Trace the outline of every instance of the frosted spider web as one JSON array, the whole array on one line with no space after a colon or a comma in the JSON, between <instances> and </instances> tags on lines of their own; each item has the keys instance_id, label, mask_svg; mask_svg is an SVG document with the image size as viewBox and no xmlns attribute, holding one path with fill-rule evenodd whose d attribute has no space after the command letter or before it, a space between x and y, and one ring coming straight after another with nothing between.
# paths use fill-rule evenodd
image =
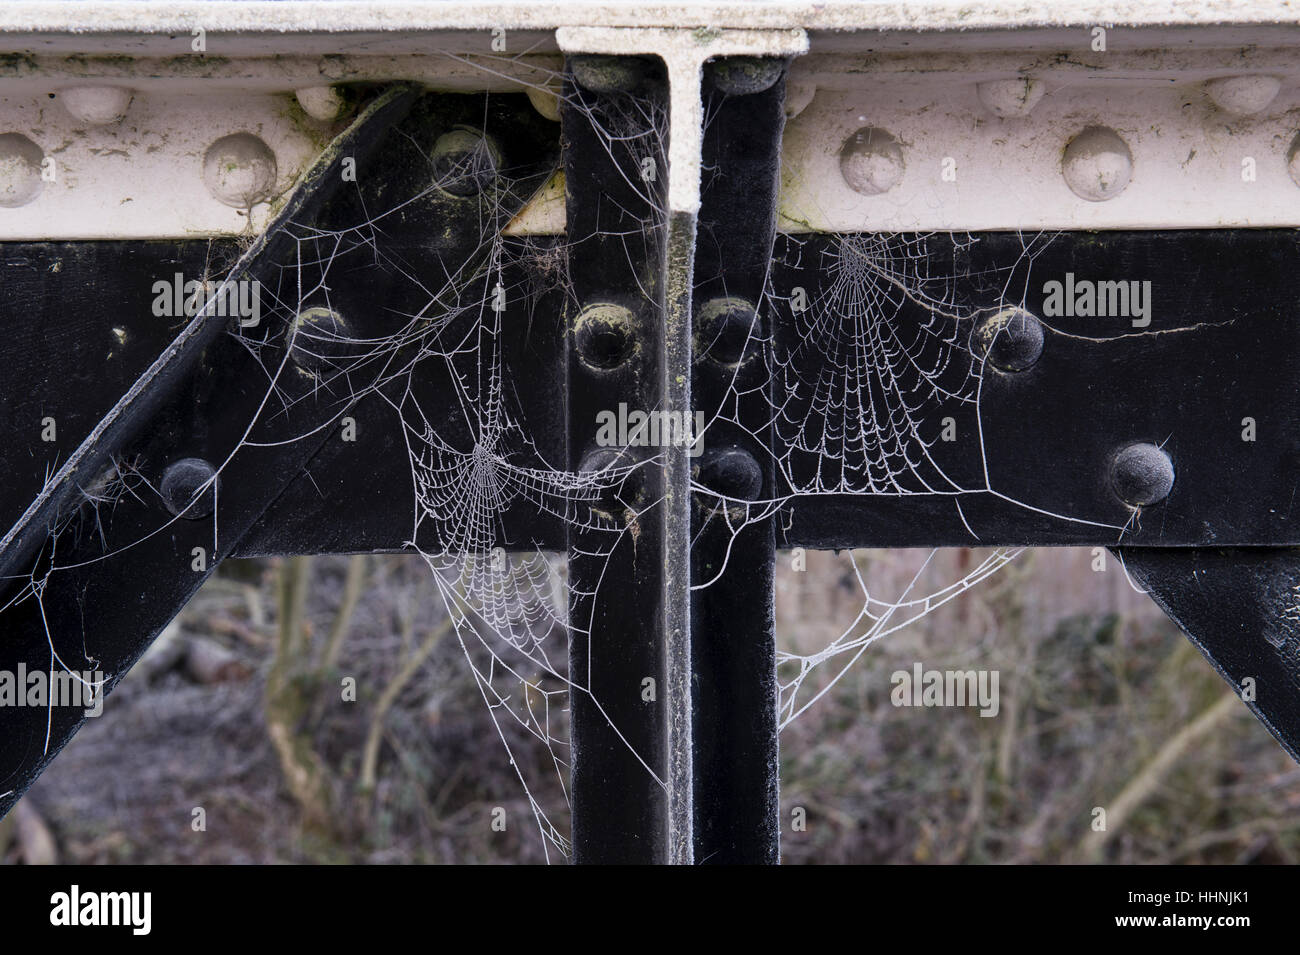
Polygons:
<instances>
[{"instance_id":1,"label":"frosted spider web","mask_svg":"<svg viewBox=\"0 0 1300 955\"><path fill-rule=\"evenodd\" d=\"M624 502L629 518L611 513L607 503L635 468L657 466L654 454L636 464L617 461L595 472L577 471L546 457L528 431L502 350L503 332L537 292L511 274L544 275L575 309L566 271L567 256L582 254L582 242L507 236L508 207L525 199L508 169L502 170L491 201L480 203L479 240L471 255L432 276L414 270L388 238L388 226L416 199L476 171L480 157L471 156L464 167L429 174L428 189L338 230L291 224L297 264L283 270L264 328L285 327L308 308L331 307L330 283L346 283L355 268L379 268L425 305L409 315L378 305L391 325L386 334L366 338L318 325L296 326L296 344L324 363L309 394L285 386L295 372L285 352L266 352L264 341L232 328L260 363L267 382L257 419L275 417L305 399L329 404L328 428L366 397L387 403L406 450L412 493L409 549L425 561L510 762L529 801L548 859L570 854L565 822L570 768L567 708L573 693L593 693L568 666L569 643L591 638L584 621L570 619L570 606L595 591L575 592L561 557L524 551L507 536L506 511L527 508L582 531L582 558L600 560L637 532L638 518L658 502ZM778 494L758 501L731 499L695 482L692 491L715 504L708 520L722 522L733 542L745 527L777 516L801 498L818 495L949 495L996 493L985 466L959 476L936 458L937 408L978 408L985 359L973 336L979 313L1020 302L1025 270L1008 269L1005 284L977 307L960 304L957 288L969 275L937 269L931 236L839 236L816 265L831 280L806 301L769 277L762 303L789 336L762 343L773 393L768 424L777 436ZM997 550L961 578L924 593L918 578L890 599L873 592L855 563L863 603L856 619L826 646L810 654L780 653L779 725L786 726L827 692L803 693L809 675L830 667L835 682L876 641L914 622L998 571L1021 551ZM26 585L6 604L41 597L49 576L79 564L60 561L60 542L67 534L94 537L100 510L122 499L157 500L162 495L128 460L121 460L85 489L80 506L60 520ZM596 128L608 146L663 165L667 115L628 96L609 123ZM544 806L517 750L524 744L544 748L566 804ZM457 410L454 421L427 413L413 383L434 374ZM708 428L723 422L743 428L736 408L755 393L733 383L719 407L706 410ZM72 668L67 652L47 629L52 667ZM798 266L807 243L788 236L783 265ZM630 176L628 182L663 213L658 190ZM486 73L505 75L508 58L473 60ZM1031 264L1045 239L1027 236L1020 265ZM220 542L220 498L211 518L215 554ZM555 93L560 76L540 78L534 88ZM663 215L642 222L643 232L659 230ZM252 420L243 446L258 445ZM955 238L958 249L978 240ZM134 544L95 557L102 560Z\"/></svg>"}]
</instances>

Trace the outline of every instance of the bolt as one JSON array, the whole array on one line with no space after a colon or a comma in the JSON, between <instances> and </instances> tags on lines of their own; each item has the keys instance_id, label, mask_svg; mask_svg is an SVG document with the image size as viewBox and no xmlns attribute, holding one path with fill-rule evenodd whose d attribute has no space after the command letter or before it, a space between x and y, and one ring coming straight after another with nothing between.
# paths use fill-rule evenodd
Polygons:
<instances>
[{"instance_id":1,"label":"bolt","mask_svg":"<svg viewBox=\"0 0 1300 955\"><path fill-rule=\"evenodd\" d=\"M296 90L295 95L299 104L308 115L318 121L329 122L339 119L350 107L355 99L348 90L333 86L316 86Z\"/></svg>"},{"instance_id":2,"label":"bolt","mask_svg":"<svg viewBox=\"0 0 1300 955\"><path fill-rule=\"evenodd\" d=\"M609 303L600 303L586 306L575 319L575 344L579 358L590 367L601 370L610 370L622 364L635 352L637 345L634 324L635 320L631 311L620 305Z\"/></svg>"},{"instance_id":3,"label":"bolt","mask_svg":"<svg viewBox=\"0 0 1300 955\"><path fill-rule=\"evenodd\" d=\"M1085 129L1072 139L1063 152L1062 173L1069 188L1081 198L1094 202L1109 200L1120 194L1127 186L1132 175L1133 161L1128 145L1113 129L1093 125Z\"/></svg>"},{"instance_id":4,"label":"bolt","mask_svg":"<svg viewBox=\"0 0 1300 955\"><path fill-rule=\"evenodd\" d=\"M204 181L213 197L226 205L245 210L271 196L275 186L277 171L275 155L261 139L249 133L237 133L223 137L212 144L206 152L203 169Z\"/></svg>"},{"instance_id":5,"label":"bolt","mask_svg":"<svg viewBox=\"0 0 1300 955\"><path fill-rule=\"evenodd\" d=\"M191 457L177 460L166 468L160 486L160 492L166 506L173 515L181 516L188 520L200 520L212 514L215 506L217 481L215 468L205 459Z\"/></svg>"},{"instance_id":6,"label":"bolt","mask_svg":"<svg viewBox=\"0 0 1300 955\"><path fill-rule=\"evenodd\" d=\"M1019 372L1031 367L1041 355L1044 342L1044 335L1040 321L1032 313L1017 307L1010 307L997 312L982 323L977 332L978 340L987 354L989 361L1000 370L1007 372Z\"/></svg>"},{"instance_id":7,"label":"bolt","mask_svg":"<svg viewBox=\"0 0 1300 955\"><path fill-rule=\"evenodd\" d=\"M569 63L573 78L580 86L595 94L633 93L643 86L650 77L652 64L648 58L633 56L580 55L571 57Z\"/></svg>"},{"instance_id":8,"label":"bolt","mask_svg":"<svg viewBox=\"0 0 1300 955\"><path fill-rule=\"evenodd\" d=\"M727 498L748 501L756 500L761 495L763 484L763 470L750 452L734 447L708 451L699 469L699 483L712 492Z\"/></svg>"},{"instance_id":9,"label":"bolt","mask_svg":"<svg viewBox=\"0 0 1300 955\"><path fill-rule=\"evenodd\" d=\"M1113 488L1118 497L1129 506L1138 507L1154 504L1166 498L1174 485L1174 469L1170 458L1162 449L1151 443L1134 443L1125 447L1117 453L1112 463L1110 475Z\"/></svg>"},{"instance_id":10,"label":"bolt","mask_svg":"<svg viewBox=\"0 0 1300 955\"><path fill-rule=\"evenodd\" d=\"M843 177L850 188L864 195L875 195L883 193L896 186L904 174L904 160L901 146L896 138L884 130L873 127L866 127L857 131L846 140L840 152L840 166Z\"/></svg>"},{"instance_id":11,"label":"bolt","mask_svg":"<svg viewBox=\"0 0 1300 955\"><path fill-rule=\"evenodd\" d=\"M1277 77L1256 75L1242 75L1212 79L1205 84L1205 91L1216 107L1225 112L1241 116L1259 113L1271 103L1280 90L1280 81Z\"/></svg>"},{"instance_id":12,"label":"bolt","mask_svg":"<svg viewBox=\"0 0 1300 955\"><path fill-rule=\"evenodd\" d=\"M80 122L92 125L106 125L118 122L124 117L133 97L133 91L127 88L115 87L75 87L62 90L57 96L72 117Z\"/></svg>"},{"instance_id":13,"label":"bolt","mask_svg":"<svg viewBox=\"0 0 1300 955\"><path fill-rule=\"evenodd\" d=\"M291 324L289 332L291 357L299 367L313 374L321 373L335 365L330 359L338 354L340 345L346 339L347 327L341 316L331 309L323 307L312 307L298 314Z\"/></svg>"},{"instance_id":14,"label":"bolt","mask_svg":"<svg viewBox=\"0 0 1300 955\"><path fill-rule=\"evenodd\" d=\"M1025 77L1020 77L1013 79L995 80L977 84L977 94L982 104L998 118L1021 118L1028 115L1041 99L1045 91L1045 86L1041 81Z\"/></svg>"},{"instance_id":15,"label":"bolt","mask_svg":"<svg viewBox=\"0 0 1300 955\"><path fill-rule=\"evenodd\" d=\"M41 169L44 158L43 150L29 138L17 133L0 134L0 207L13 208L27 204L39 195L43 187Z\"/></svg>"},{"instance_id":16,"label":"bolt","mask_svg":"<svg viewBox=\"0 0 1300 955\"><path fill-rule=\"evenodd\" d=\"M784 60L777 58L742 56L735 56L710 60L706 65L707 77L718 91L726 95L747 95L756 94L770 89L782 76L785 66Z\"/></svg>"},{"instance_id":17,"label":"bolt","mask_svg":"<svg viewBox=\"0 0 1300 955\"><path fill-rule=\"evenodd\" d=\"M755 325L757 317L754 307L746 301L738 298L718 298L707 301L700 309L697 318L697 351L720 363L733 365L740 362Z\"/></svg>"},{"instance_id":18,"label":"bolt","mask_svg":"<svg viewBox=\"0 0 1300 955\"><path fill-rule=\"evenodd\" d=\"M472 197L490 187L496 179L501 163L501 153L494 142L479 131L458 127L440 136L434 146L431 156L436 185L445 192L460 198Z\"/></svg>"}]
</instances>

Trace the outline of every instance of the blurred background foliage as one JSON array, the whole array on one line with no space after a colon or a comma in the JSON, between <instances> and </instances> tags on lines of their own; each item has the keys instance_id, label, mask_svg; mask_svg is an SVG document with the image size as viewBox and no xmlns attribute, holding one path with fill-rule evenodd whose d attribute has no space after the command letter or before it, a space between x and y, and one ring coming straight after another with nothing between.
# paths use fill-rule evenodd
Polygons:
<instances>
[{"instance_id":1,"label":"blurred background foliage","mask_svg":"<svg viewBox=\"0 0 1300 955\"><path fill-rule=\"evenodd\" d=\"M1135 592L1113 556L1100 571L1091 550L1031 550L969 593L869 648L854 667L781 735L782 849L786 863L1293 863L1300 857L1300 771L1149 599ZM544 862L532 812L421 560L403 555L228 561L155 644L0 827L0 857L9 862L139 863L332 862ZM778 556L777 627L781 646L807 653L834 641L862 610L862 593L849 561L856 558L876 596L901 594L927 555L917 551L860 551L855 554L808 553L804 572L785 554ZM998 670L1000 713L983 719L976 709L900 708L890 704L891 675L920 661L926 669ZM511 742L536 800L564 820L564 793L547 748L521 738ZM936 589L975 568L985 552L955 549L940 552L921 581ZM1106 832L1092 831L1096 806L1107 809ZM491 828L495 807L505 808L505 831ZM803 693L816 692L830 671L815 673Z\"/></svg>"}]
</instances>

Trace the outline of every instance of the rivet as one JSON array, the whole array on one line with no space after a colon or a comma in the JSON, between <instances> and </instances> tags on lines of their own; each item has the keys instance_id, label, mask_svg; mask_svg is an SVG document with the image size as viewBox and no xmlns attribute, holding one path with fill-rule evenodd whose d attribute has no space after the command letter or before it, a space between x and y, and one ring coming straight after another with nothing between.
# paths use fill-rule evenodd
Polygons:
<instances>
[{"instance_id":1,"label":"rivet","mask_svg":"<svg viewBox=\"0 0 1300 955\"><path fill-rule=\"evenodd\" d=\"M188 520L200 520L211 515L215 507L216 491L215 468L206 460L199 458L186 458L175 461L167 467L160 484L160 493L166 506L172 514Z\"/></svg>"},{"instance_id":2,"label":"rivet","mask_svg":"<svg viewBox=\"0 0 1300 955\"><path fill-rule=\"evenodd\" d=\"M1004 372L1019 372L1031 367L1040 357L1043 349L1044 335L1040 321L1031 313L1019 307L1008 307L987 318L978 328L977 335L990 363Z\"/></svg>"},{"instance_id":3,"label":"rivet","mask_svg":"<svg viewBox=\"0 0 1300 955\"><path fill-rule=\"evenodd\" d=\"M697 317L696 352L721 363L734 365L740 362L755 326L757 316L753 305L742 299L730 297L708 300L700 309Z\"/></svg>"},{"instance_id":4,"label":"rivet","mask_svg":"<svg viewBox=\"0 0 1300 955\"><path fill-rule=\"evenodd\" d=\"M817 89L815 84L804 82L787 83L784 110L787 119L792 119L800 114L814 99Z\"/></svg>"},{"instance_id":5,"label":"rivet","mask_svg":"<svg viewBox=\"0 0 1300 955\"><path fill-rule=\"evenodd\" d=\"M1132 155L1125 141L1112 129L1099 126L1084 128L1064 149L1062 171L1066 183L1075 194L1086 200L1096 202L1112 199L1123 191L1130 181L1133 165Z\"/></svg>"},{"instance_id":6,"label":"rivet","mask_svg":"<svg viewBox=\"0 0 1300 955\"><path fill-rule=\"evenodd\" d=\"M346 90L335 86L316 86L295 90L295 96L300 106L313 119L324 122L334 121L343 115L349 108L353 99Z\"/></svg>"},{"instance_id":7,"label":"rivet","mask_svg":"<svg viewBox=\"0 0 1300 955\"><path fill-rule=\"evenodd\" d=\"M235 133L219 139L210 146L205 155L203 173L205 183L210 192L218 201L235 208L248 209L257 203L269 199L274 190L277 173L276 156L260 138L248 133Z\"/></svg>"},{"instance_id":8,"label":"rivet","mask_svg":"<svg viewBox=\"0 0 1300 955\"><path fill-rule=\"evenodd\" d=\"M988 81L977 85L977 95L983 105L995 115L1001 118L1021 118L1028 115L1041 99L1045 92L1045 86L1041 81L1027 77Z\"/></svg>"},{"instance_id":9,"label":"rivet","mask_svg":"<svg viewBox=\"0 0 1300 955\"><path fill-rule=\"evenodd\" d=\"M549 120L557 122L561 119L559 97L555 91L544 86L526 86L526 94L531 104L540 115Z\"/></svg>"},{"instance_id":10,"label":"rivet","mask_svg":"<svg viewBox=\"0 0 1300 955\"><path fill-rule=\"evenodd\" d=\"M637 346L633 314L628 308L612 303L598 303L584 307L575 320L575 345L578 356L586 364L594 369L609 370L617 367L631 357Z\"/></svg>"},{"instance_id":11,"label":"rivet","mask_svg":"<svg viewBox=\"0 0 1300 955\"><path fill-rule=\"evenodd\" d=\"M1260 112L1274 100L1280 89L1280 81L1277 77L1258 75L1242 75L1212 79L1205 84L1205 91L1215 106L1227 113L1244 116Z\"/></svg>"},{"instance_id":12,"label":"rivet","mask_svg":"<svg viewBox=\"0 0 1300 955\"><path fill-rule=\"evenodd\" d=\"M769 57L734 56L710 60L705 67L707 78L720 93L733 96L756 94L770 89L782 76L785 66L784 60Z\"/></svg>"},{"instance_id":13,"label":"rivet","mask_svg":"<svg viewBox=\"0 0 1300 955\"><path fill-rule=\"evenodd\" d=\"M840 153L840 170L847 184L855 191L865 195L876 195L888 191L900 181L904 172L904 160L901 146L896 138L884 130L873 127L865 127L852 134L845 142Z\"/></svg>"},{"instance_id":14,"label":"rivet","mask_svg":"<svg viewBox=\"0 0 1300 955\"><path fill-rule=\"evenodd\" d=\"M634 453L627 447L598 447L585 453L579 465L579 471L587 480L594 481L599 489L596 503L610 514L620 506L638 506L644 503L644 491L640 474L636 467L638 461Z\"/></svg>"},{"instance_id":15,"label":"rivet","mask_svg":"<svg viewBox=\"0 0 1300 955\"><path fill-rule=\"evenodd\" d=\"M0 207L15 208L29 203L39 195L43 187L41 168L44 157L43 149L24 135L16 133L0 134Z\"/></svg>"},{"instance_id":16,"label":"rivet","mask_svg":"<svg viewBox=\"0 0 1300 955\"><path fill-rule=\"evenodd\" d=\"M133 98L133 91L127 88L115 87L91 86L93 87L77 87L61 90L58 94L59 100L74 119L90 125L105 125L118 122L124 117Z\"/></svg>"},{"instance_id":17,"label":"rivet","mask_svg":"<svg viewBox=\"0 0 1300 955\"><path fill-rule=\"evenodd\" d=\"M579 85L591 92L598 94L625 93L634 92L644 84L649 77L651 62L645 58L634 56L578 55L570 58L569 63L573 78Z\"/></svg>"},{"instance_id":18,"label":"rivet","mask_svg":"<svg viewBox=\"0 0 1300 955\"><path fill-rule=\"evenodd\" d=\"M735 500L754 501L761 495L763 486L763 471L757 460L746 450L733 447L706 451L699 470L698 482L710 491L723 497Z\"/></svg>"},{"instance_id":19,"label":"rivet","mask_svg":"<svg viewBox=\"0 0 1300 955\"><path fill-rule=\"evenodd\" d=\"M299 367L313 373L320 373L335 366L331 358L338 355L339 348L347 334L346 324L338 313L328 308L319 306L306 309L296 316L290 327L290 350L292 358Z\"/></svg>"},{"instance_id":20,"label":"rivet","mask_svg":"<svg viewBox=\"0 0 1300 955\"><path fill-rule=\"evenodd\" d=\"M1125 447L1116 454L1111 467L1111 482L1116 495L1125 503L1135 508L1157 503L1167 497L1174 485L1174 469L1170 458L1162 449L1151 443L1134 443Z\"/></svg>"},{"instance_id":21,"label":"rivet","mask_svg":"<svg viewBox=\"0 0 1300 955\"><path fill-rule=\"evenodd\" d=\"M431 156L436 185L443 191L460 198L472 197L491 186L497 176L501 161L500 151L492 140L475 130L459 128L443 134L435 143Z\"/></svg>"}]
</instances>

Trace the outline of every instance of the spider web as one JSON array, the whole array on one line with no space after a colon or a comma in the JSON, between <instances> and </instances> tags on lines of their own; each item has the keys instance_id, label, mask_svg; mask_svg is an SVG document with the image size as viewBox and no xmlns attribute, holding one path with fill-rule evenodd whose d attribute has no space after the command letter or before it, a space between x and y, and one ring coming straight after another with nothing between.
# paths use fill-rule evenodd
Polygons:
<instances>
[{"instance_id":1,"label":"spider web","mask_svg":"<svg viewBox=\"0 0 1300 955\"><path fill-rule=\"evenodd\" d=\"M508 237L508 207L523 199L509 169L501 171L494 204L485 204L473 253L436 275L421 274L389 238L389 228L419 197L478 175L487 157L474 153L452 169L430 170L428 189L341 229L290 226L297 257L273 293L269 328L293 324L296 348L318 360L310 389L301 389L287 356L268 361L265 340L232 328L263 369L267 383L257 419L285 414L299 401L328 404L328 428L365 397L385 401L403 438L412 487L410 549L424 560L515 773L529 800L548 858L570 854L566 825L570 756L566 712L573 693L593 693L568 667L569 642L591 638L581 621L570 620L570 605L592 592L575 592L562 557L544 552L518 553L506 536L506 512L523 507L583 532L581 557L603 559L638 525L609 513L607 502L637 467L656 466L655 456L634 465L617 460L598 471L576 471L546 457L528 431L503 353L504 324L538 291L506 276L544 274L573 309L566 256L583 254L582 243ZM930 236L843 235L818 253L817 269L830 278L812 298L768 280L762 307L785 333L766 343L755 332L746 347L764 349L773 400L766 425L775 431L780 492L769 500L729 499L696 482L693 491L716 500L712 515L732 536L808 495L953 495L991 491L985 467L956 472L936 454L940 409L967 408L977 414L984 360L974 336L978 315L1020 301L1011 267L998 291L977 307L961 304L957 287L972 276L940 265ZM808 710L871 645L967 591L1019 556L1015 549L996 551L964 577L924 593L919 576L892 600L873 592L855 562L863 607L854 622L819 652L779 654L781 727ZM310 308L332 308L330 286L362 268L379 269L426 304L409 315L380 306L390 327L382 336L356 337L345 326L293 323ZM60 540L94 535L99 511L126 497L162 497L126 460L83 489L83 501L57 525L26 586L11 600L40 599L50 575L74 565L60 562ZM628 96L610 124L596 127L609 148L663 163L667 115ZM565 796L564 806L543 805L517 751L523 745L542 747ZM733 384L719 407L706 410L708 423L740 424L736 408L755 393ZM436 376L454 416L426 408L415 382ZM787 236L780 265L801 267L809 241ZM834 670L829 683L811 695L803 687L820 667ZM472 63L489 74L503 75L508 59L476 58ZM1021 264L1030 263L1045 239L1025 238ZM541 77L533 89L553 95L561 76ZM53 667L70 667L47 629ZM660 201L646 182L628 179L649 202ZM642 233L659 229L663 215L643 221ZM960 251L976 238L944 237ZM211 516L215 542L220 524L220 501ZM654 504L627 504L635 518Z\"/></svg>"}]
</instances>

